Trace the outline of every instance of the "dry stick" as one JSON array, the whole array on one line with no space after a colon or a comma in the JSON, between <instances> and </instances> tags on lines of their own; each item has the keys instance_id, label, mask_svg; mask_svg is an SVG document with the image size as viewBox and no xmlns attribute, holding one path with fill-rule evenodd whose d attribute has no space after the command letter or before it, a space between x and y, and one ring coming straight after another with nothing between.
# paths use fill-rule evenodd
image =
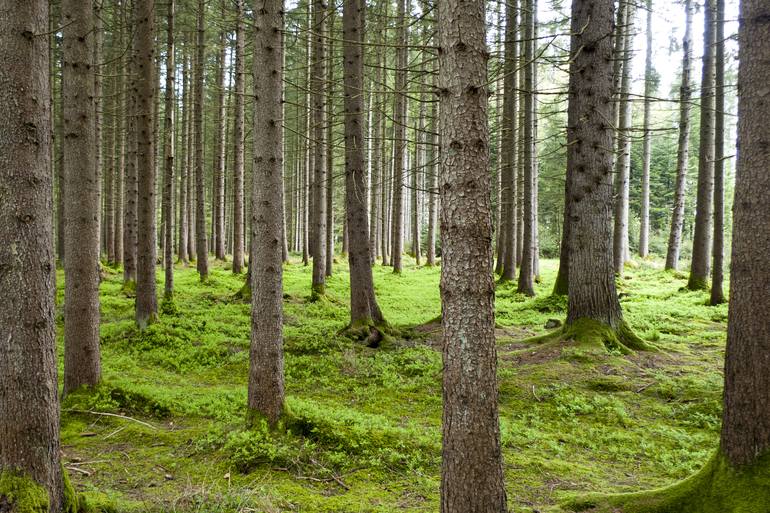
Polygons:
<instances>
[{"instance_id":1,"label":"dry stick","mask_svg":"<svg viewBox=\"0 0 770 513\"><path fill-rule=\"evenodd\" d=\"M64 412L73 413L85 413L100 416L105 416L125 419L126 420L130 420L150 428L156 431L158 428L146 422L127 416L123 415L104 412L99 412L88 410L69 409L65 409Z\"/></svg>"}]
</instances>

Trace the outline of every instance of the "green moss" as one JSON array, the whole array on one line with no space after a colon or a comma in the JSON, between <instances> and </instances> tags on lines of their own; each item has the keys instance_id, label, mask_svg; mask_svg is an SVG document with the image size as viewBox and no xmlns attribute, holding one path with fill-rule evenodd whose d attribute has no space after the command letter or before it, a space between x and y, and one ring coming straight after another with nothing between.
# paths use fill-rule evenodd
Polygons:
<instances>
[{"instance_id":1,"label":"green moss","mask_svg":"<svg viewBox=\"0 0 770 513\"><path fill-rule=\"evenodd\" d=\"M72 485L67 472L62 464L63 494L63 505L62 509L64 513L79 513L80 507L78 496L75 491Z\"/></svg>"},{"instance_id":2,"label":"green moss","mask_svg":"<svg viewBox=\"0 0 770 513\"><path fill-rule=\"evenodd\" d=\"M77 513L118 513L119 509L115 501L105 494L98 492L85 492L78 495L79 508Z\"/></svg>"},{"instance_id":3,"label":"green moss","mask_svg":"<svg viewBox=\"0 0 770 513\"><path fill-rule=\"evenodd\" d=\"M160 305L160 310L163 315L170 315L174 316L179 314L180 311L174 300L173 292L164 293L164 297Z\"/></svg>"},{"instance_id":4,"label":"green moss","mask_svg":"<svg viewBox=\"0 0 770 513\"><path fill-rule=\"evenodd\" d=\"M159 418L167 417L170 413L170 408L165 404L150 396L147 392L128 385L103 382L94 387L83 386L67 395L62 404L63 413L87 411L114 412L119 411L147 415Z\"/></svg>"},{"instance_id":5,"label":"green moss","mask_svg":"<svg viewBox=\"0 0 770 513\"><path fill-rule=\"evenodd\" d=\"M708 291L709 287L708 278L700 278L695 276L691 274L688 280L687 289L694 291Z\"/></svg>"},{"instance_id":6,"label":"green moss","mask_svg":"<svg viewBox=\"0 0 770 513\"><path fill-rule=\"evenodd\" d=\"M546 334L526 339L525 342L532 344L559 343L565 341L571 341L582 347L591 348L603 348L610 351L617 351L624 354L629 354L636 350L643 351L652 351L657 350L654 346L646 342L636 335L624 321L617 329L595 320L587 318L581 318L567 324L561 328Z\"/></svg>"},{"instance_id":7,"label":"green moss","mask_svg":"<svg viewBox=\"0 0 770 513\"><path fill-rule=\"evenodd\" d=\"M700 471L688 478L669 487L637 493L608 495L594 495L568 500L562 506L571 511L589 511L593 513L757 513L770 511L770 454L765 455L752 465L736 469L732 467L719 450Z\"/></svg>"},{"instance_id":8,"label":"green moss","mask_svg":"<svg viewBox=\"0 0 770 513\"><path fill-rule=\"evenodd\" d=\"M314 302L319 300L325 296L325 283L321 283L312 285L311 291L311 295L310 300Z\"/></svg>"},{"instance_id":9,"label":"green moss","mask_svg":"<svg viewBox=\"0 0 770 513\"><path fill-rule=\"evenodd\" d=\"M125 280L121 288L121 292L128 297L135 297L136 291L136 280Z\"/></svg>"},{"instance_id":10,"label":"green moss","mask_svg":"<svg viewBox=\"0 0 770 513\"><path fill-rule=\"evenodd\" d=\"M3 505L4 502L10 505L10 511L14 513L48 513L49 507L49 499L47 490L41 485L37 483L29 477L15 471L4 470L0 472L0 510L6 511Z\"/></svg>"}]
</instances>

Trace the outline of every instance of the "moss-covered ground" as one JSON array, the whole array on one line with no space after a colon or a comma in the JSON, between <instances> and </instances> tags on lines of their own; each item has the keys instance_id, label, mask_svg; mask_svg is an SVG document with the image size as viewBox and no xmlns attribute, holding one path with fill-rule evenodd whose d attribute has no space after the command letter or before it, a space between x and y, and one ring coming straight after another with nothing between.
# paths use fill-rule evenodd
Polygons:
<instances>
[{"instance_id":1,"label":"moss-covered ground","mask_svg":"<svg viewBox=\"0 0 770 513\"><path fill-rule=\"evenodd\" d=\"M193 267L176 269L174 305L166 303L159 321L140 334L134 326L132 293L123 291L120 270L105 268L102 290L102 349L104 385L88 394L73 394L63 403L62 434L64 464L78 492L91 492L91 501L115 505L118 511L241 512L437 512L440 471L441 375L438 268L415 267L407 258L400 276L378 265L373 269L380 306L397 335L375 350L337 334L348 322L348 285L345 262L337 263L323 300L310 302L311 269L294 260L285 267L285 366L288 412L279 430L245 429L250 305L233 298L245 276L233 276L228 263L212 263L210 280L201 284ZM687 276L664 272L658 263L649 261L627 268L618 285L629 327L660 350L627 354L566 344L537 345L521 341L544 332L548 319L565 319L565 299L549 298L556 272L556 261L542 261L542 280L533 299L515 293L515 284L498 286L497 303L500 409L509 504L518 512L557 512L559 503L574 493L635 491L668 485L694 473L705 464L717 446L727 306L706 307L707 293L684 290ZM60 272L58 302L62 300L63 277Z\"/></svg>"}]
</instances>

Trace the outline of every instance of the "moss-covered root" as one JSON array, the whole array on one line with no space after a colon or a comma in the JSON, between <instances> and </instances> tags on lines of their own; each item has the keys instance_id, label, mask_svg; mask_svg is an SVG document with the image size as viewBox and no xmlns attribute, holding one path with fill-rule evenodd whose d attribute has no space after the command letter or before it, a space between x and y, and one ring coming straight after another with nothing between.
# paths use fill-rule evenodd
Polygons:
<instances>
[{"instance_id":1,"label":"moss-covered root","mask_svg":"<svg viewBox=\"0 0 770 513\"><path fill-rule=\"evenodd\" d=\"M570 499L561 505L567 511L599 513L761 513L770 512L770 454L766 455L753 465L736 469L731 466L719 450L704 467L701 471L687 479L666 488L630 494L602 495L593 495Z\"/></svg>"},{"instance_id":2,"label":"moss-covered root","mask_svg":"<svg viewBox=\"0 0 770 513\"><path fill-rule=\"evenodd\" d=\"M368 347L375 348L389 342L393 333L393 331L386 321L376 322L370 318L365 319L360 319L352 322L340 330L338 334L349 338L353 340L365 343Z\"/></svg>"},{"instance_id":3,"label":"moss-covered root","mask_svg":"<svg viewBox=\"0 0 770 513\"><path fill-rule=\"evenodd\" d=\"M636 335L624 321L617 329L593 319L582 318L565 325L559 329L541 336L529 338L524 342L537 344L554 343L570 340L581 346L585 346L589 348L600 348L612 351L619 351L624 354L629 354L635 351L653 351L658 350L655 346L646 342Z\"/></svg>"},{"instance_id":4,"label":"moss-covered root","mask_svg":"<svg viewBox=\"0 0 770 513\"><path fill-rule=\"evenodd\" d=\"M251 302L251 287L249 281L250 280L246 280L243 285L233 296L234 299L247 302Z\"/></svg>"}]
</instances>

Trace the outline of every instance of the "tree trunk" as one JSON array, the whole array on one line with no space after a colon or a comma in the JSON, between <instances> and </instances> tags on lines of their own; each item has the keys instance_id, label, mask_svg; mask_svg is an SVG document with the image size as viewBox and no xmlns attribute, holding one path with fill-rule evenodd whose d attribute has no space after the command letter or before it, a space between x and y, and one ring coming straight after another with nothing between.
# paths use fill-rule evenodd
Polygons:
<instances>
[{"instance_id":1,"label":"tree trunk","mask_svg":"<svg viewBox=\"0 0 770 513\"><path fill-rule=\"evenodd\" d=\"M691 62L692 40L691 36L692 18L692 0L685 0L685 33L683 39L682 76L680 89L679 108L679 129L674 203L665 264L665 270L677 270L681 243L684 215L687 171L689 158L689 141L691 100Z\"/></svg>"},{"instance_id":2,"label":"tree trunk","mask_svg":"<svg viewBox=\"0 0 770 513\"><path fill-rule=\"evenodd\" d=\"M723 271L724 249L724 166L725 162L724 153L724 115L725 107L724 84L725 45L724 36L724 0L716 0L716 18L715 37L716 41L715 62L715 114L714 189L714 220L713 251L712 282L710 300L710 305L717 305L725 302L723 287L724 275Z\"/></svg>"},{"instance_id":3,"label":"tree trunk","mask_svg":"<svg viewBox=\"0 0 770 513\"><path fill-rule=\"evenodd\" d=\"M282 276L283 158L282 99L283 59L283 0L254 0L254 63L253 67L254 89L254 175L251 192L251 245L249 271L250 275L252 310L250 366L248 392L249 421L253 422L262 417L272 426L276 425L284 409Z\"/></svg>"},{"instance_id":4,"label":"tree trunk","mask_svg":"<svg viewBox=\"0 0 770 513\"><path fill-rule=\"evenodd\" d=\"M55 276L51 146L51 124L48 37L28 37L49 32L49 1L34 0L23 2L4 2L0 8L0 115L0 190L5 191L0 207L0 288L3 292L0 319L0 410L0 476L18 473L42 486L48 492L50 513L62 512L63 484L59 452L59 406L57 384L56 333L54 317ZM10 511L14 510L12 491L0 488L0 504L10 504ZM90 74L84 74L84 78L94 83ZM78 27L68 27L71 34Z\"/></svg>"},{"instance_id":5,"label":"tree trunk","mask_svg":"<svg viewBox=\"0 0 770 513\"><path fill-rule=\"evenodd\" d=\"M138 73L136 91L138 102L137 133L138 141L138 205L136 319L139 328L143 329L157 318L158 311L155 273L157 245L156 224L156 170L154 109L156 92L155 55L154 45L155 29L154 0L135 0L135 49L136 67Z\"/></svg>"},{"instance_id":6,"label":"tree trunk","mask_svg":"<svg viewBox=\"0 0 770 513\"><path fill-rule=\"evenodd\" d=\"M344 93L346 224L350 245L348 255L350 274L351 328L368 328L372 330L383 323L383 317L375 297L371 264L371 253L369 245L368 220L366 202L365 139L363 125L364 95L364 52L363 45L365 30L365 0L345 0L343 10L343 49Z\"/></svg>"},{"instance_id":7,"label":"tree trunk","mask_svg":"<svg viewBox=\"0 0 770 513\"><path fill-rule=\"evenodd\" d=\"M325 125L327 121L325 96L326 64L325 40L327 27L327 3L323 0L313 0L313 35L312 52L313 50L311 85L314 150L313 167L313 214L314 232L312 238L312 255L313 259L312 280L312 297L317 297L325 294L326 234L326 204L325 195L327 175L325 152L328 151L327 146Z\"/></svg>"},{"instance_id":8,"label":"tree trunk","mask_svg":"<svg viewBox=\"0 0 770 513\"><path fill-rule=\"evenodd\" d=\"M427 267L436 265L436 230L438 214L438 201L439 193L438 186L439 166L437 162L438 158L438 151L436 151L439 143L439 138L436 134L436 122L438 115L437 102L433 102L431 106L431 111L430 118L431 122L429 151L427 161L431 164L426 171L430 180L428 204L428 216L426 262Z\"/></svg>"},{"instance_id":9,"label":"tree trunk","mask_svg":"<svg viewBox=\"0 0 770 513\"><path fill-rule=\"evenodd\" d=\"M605 35L611 33L613 25L613 0L574 0L572 10L572 24L567 146L567 192L569 216L572 224L569 228L569 262L567 330L574 329L576 340L583 336L591 337L590 330L579 332L586 324L617 333L625 327L616 291L613 266L612 229L612 127L606 122L612 115L613 76L612 71L612 41Z\"/></svg>"},{"instance_id":10,"label":"tree trunk","mask_svg":"<svg viewBox=\"0 0 770 513\"><path fill-rule=\"evenodd\" d=\"M182 79L183 83L182 90L182 146L184 153L184 158L180 159L179 202L179 226L178 257L179 261L185 264L189 263L188 247L189 243L189 222L187 190L190 172L189 167L190 139L189 135L190 129L190 85L189 60L187 52L187 44L182 47Z\"/></svg>"},{"instance_id":11,"label":"tree trunk","mask_svg":"<svg viewBox=\"0 0 770 513\"><path fill-rule=\"evenodd\" d=\"M206 4L205 0L199 0L197 18L197 40L196 49L194 113L193 117L195 164L195 207L196 245L197 268L202 282L208 278L208 245L206 229L205 198L205 178L203 149L205 142L203 138L204 81L205 51L205 14Z\"/></svg>"},{"instance_id":12,"label":"tree trunk","mask_svg":"<svg viewBox=\"0 0 770 513\"><path fill-rule=\"evenodd\" d=\"M234 215L233 224L234 231L233 236L233 272L238 274L243 272L244 258L244 129L245 61L245 42L246 36L244 20L244 0L236 0L236 36L235 59L235 97L234 146L234 204L233 211Z\"/></svg>"},{"instance_id":13,"label":"tree trunk","mask_svg":"<svg viewBox=\"0 0 770 513\"><path fill-rule=\"evenodd\" d=\"M113 244L114 264L123 264L124 242L124 198L127 124L125 76L126 68L123 53L125 42L124 34L125 26L125 2L116 2L118 30L117 42L118 46L118 54L115 58L116 74L116 87L115 136L115 180L113 229L114 235Z\"/></svg>"},{"instance_id":14,"label":"tree trunk","mask_svg":"<svg viewBox=\"0 0 770 513\"><path fill-rule=\"evenodd\" d=\"M326 137L327 145L326 159L327 179L325 184L326 216L326 236L324 242L326 246L325 253L326 260L324 272L327 277L332 276L334 259L334 211L333 207L334 179L333 163L334 159L333 128L335 123L334 114L334 64L335 57L334 48L334 32L336 8L335 3L330 3L328 11L328 29L329 39L328 46L329 64L326 69L327 73L327 87L326 96L328 115L326 126Z\"/></svg>"},{"instance_id":15,"label":"tree trunk","mask_svg":"<svg viewBox=\"0 0 770 513\"><path fill-rule=\"evenodd\" d=\"M714 109L715 105L714 90L714 58L715 54L714 35L714 0L706 0L704 8L704 47L701 89L700 114L700 131L697 197L692 257L688 287L692 290L707 290L712 252L712 214L714 194Z\"/></svg>"},{"instance_id":16,"label":"tree trunk","mask_svg":"<svg viewBox=\"0 0 770 513\"><path fill-rule=\"evenodd\" d=\"M128 43L128 61L126 66L128 70L129 82L127 86L127 121L126 150L124 179L125 183L124 188L124 211L125 215L123 231L124 235L123 247L124 285L127 291L131 291L135 286L137 275L137 214L138 188L137 175L137 126L138 111L136 89L136 84L138 71L135 66L133 38L137 37L132 31ZM136 8L133 2L126 16L126 21L134 19L133 12Z\"/></svg>"},{"instance_id":17,"label":"tree trunk","mask_svg":"<svg viewBox=\"0 0 770 513\"><path fill-rule=\"evenodd\" d=\"M176 83L176 72L174 30L175 0L168 0L167 13L167 42L166 65L164 139L164 173L163 208L165 212L164 241L164 263L165 273L164 296L169 299L173 296L174 285L173 280L173 259L174 221L173 209L174 189L174 167L176 158L175 153L176 97L175 93Z\"/></svg>"},{"instance_id":18,"label":"tree trunk","mask_svg":"<svg viewBox=\"0 0 770 513\"><path fill-rule=\"evenodd\" d=\"M650 131L652 94L654 93L655 85L653 81L652 48L653 41L652 34L652 0L647 0L646 5L647 10L646 29L646 55L645 68L644 111L643 130L644 134L643 147L643 159L640 224L639 255L643 258L647 257L649 252L649 242L650 174L651 154L652 132Z\"/></svg>"},{"instance_id":19,"label":"tree trunk","mask_svg":"<svg viewBox=\"0 0 770 513\"><path fill-rule=\"evenodd\" d=\"M100 197L97 212L99 230L98 240L99 254L100 260L105 237L103 231L104 218L100 216L102 212L102 183L104 179L102 175L102 170L104 166L103 157L103 117L102 112L104 107L103 98L104 94L103 90L102 69L103 43L104 36L102 19L103 13L102 5L104 0L93 0L93 28L94 32L93 51L93 64L94 94L93 98L94 114L94 165L100 181L99 185Z\"/></svg>"},{"instance_id":20,"label":"tree trunk","mask_svg":"<svg viewBox=\"0 0 770 513\"><path fill-rule=\"evenodd\" d=\"M217 67L217 104L215 134L216 138L214 160L214 192L213 196L214 208L214 253L217 260L225 261L225 163L226 159L225 116L226 112L225 91L227 89L225 69L226 49L226 37L224 31L220 35L220 44Z\"/></svg>"},{"instance_id":21,"label":"tree trunk","mask_svg":"<svg viewBox=\"0 0 770 513\"><path fill-rule=\"evenodd\" d=\"M485 10L483 1L442 0L438 5L439 35L439 69L441 156L441 213L442 261L441 284L443 343L443 423L441 501L441 513L494 512L507 512L499 429L494 308L494 285L492 271L492 232L490 210L489 140L487 122L487 52L485 38Z\"/></svg>"},{"instance_id":22,"label":"tree trunk","mask_svg":"<svg viewBox=\"0 0 770 513\"><path fill-rule=\"evenodd\" d=\"M101 379L99 340L99 264L100 256L99 237L100 179L96 161L94 87L94 14L92 1L64 0L62 4L63 48L62 88L63 92L63 167L65 182L65 266L64 338L65 344L64 395L84 385L95 386Z\"/></svg>"},{"instance_id":23,"label":"tree trunk","mask_svg":"<svg viewBox=\"0 0 770 513\"><path fill-rule=\"evenodd\" d=\"M516 149L517 105L517 45L516 40L518 28L517 23L518 1L513 0L506 5L506 20L504 49L505 53L503 88L504 92L503 99L501 153L501 211L502 263L501 282L515 280L516 262L517 229L516 202L517 193L516 186L516 171L517 153Z\"/></svg>"},{"instance_id":24,"label":"tree trunk","mask_svg":"<svg viewBox=\"0 0 770 513\"><path fill-rule=\"evenodd\" d=\"M407 7L410 0L398 0L396 66L395 77L395 97L393 118L394 132L393 142L394 148L392 185L393 189L392 212L392 248L391 263L395 273L400 273L402 269L403 237L403 187L404 157L406 149L406 136L405 132L406 114L407 67L408 53L406 45L408 40L407 27Z\"/></svg>"},{"instance_id":25,"label":"tree trunk","mask_svg":"<svg viewBox=\"0 0 770 513\"><path fill-rule=\"evenodd\" d=\"M620 82L620 93L618 110L617 141L617 158L615 162L615 211L613 241L613 265L616 273L621 275L625 263L629 257L628 225L629 219L629 196L631 153L631 126L632 122L631 111L631 76L633 49L633 39L635 7L629 0L625 5L625 27L622 28L623 32L622 74Z\"/></svg>"},{"instance_id":26,"label":"tree trunk","mask_svg":"<svg viewBox=\"0 0 770 513\"><path fill-rule=\"evenodd\" d=\"M537 207L535 200L536 175L535 135L534 131L535 113L534 91L535 87L534 75L535 59L534 53L535 45L534 37L535 7L534 0L526 0L523 12L524 20L523 24L524 34L524 82L523 87L525 94L522 107L524 111L524 129L522 134L524 142L523 166L524 212L523 253L520 268L517 291L528 296L535 296L534 287L535 241L536 233L535 224L536 220L535 211Z\"/></svg>"}]
</instances>

